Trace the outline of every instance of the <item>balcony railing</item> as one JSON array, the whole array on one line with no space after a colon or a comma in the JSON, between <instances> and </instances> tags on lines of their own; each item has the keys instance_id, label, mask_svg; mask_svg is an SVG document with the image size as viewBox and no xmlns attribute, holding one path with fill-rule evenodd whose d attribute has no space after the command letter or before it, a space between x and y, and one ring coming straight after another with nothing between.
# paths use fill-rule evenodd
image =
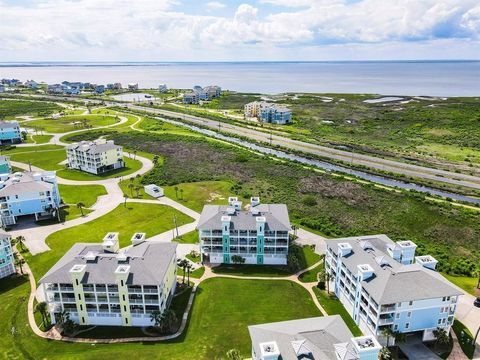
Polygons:
<instances>
[{"instance_id":1,"label":"balcony railing","mask_svg":"<svg viewBox=\"0 0 480 360\"><path fill-rule=\"evenodd\" d=\"M396 307L397 306L393 304L391 305L382 305L380 309L380 312L383 313L387 312L391 312L395 311Z\"/></svg>"}]
</instances>

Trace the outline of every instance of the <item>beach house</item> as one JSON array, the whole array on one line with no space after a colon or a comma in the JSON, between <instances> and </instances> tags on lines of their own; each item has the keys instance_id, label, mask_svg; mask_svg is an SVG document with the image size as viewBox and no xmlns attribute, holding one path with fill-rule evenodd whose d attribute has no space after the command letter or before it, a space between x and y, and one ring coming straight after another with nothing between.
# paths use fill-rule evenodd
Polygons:
<instances>
[{"instance_id":1,"label":"beach house","mask_svg":"<svg viewBox=\"0 0 480 360\"><path fill-rule=\"evenodd\" d=\"M199 95L195 92L188 92L183 94L183 103L186 104L198 104L199 102Z\"/></svg>"},{"instance_id":2,"label":"beach house","mask_svg":"<svg viewBox=\"0 0 480 360\"><path fill-rule=\"evenodd\" d=\"M0 174L0 213L1 225L4 227L16 224L18 217L29 215L34 215L36 220L58 216L58 209L60 205L60 197L56 177L54 170L46 172L16 172L12 174Z\"/></svg>"},{"instance_id":3,"label":"beach house","mask_svg":"<svg viewBox=\"0 0 480 360\"><path fill-rule=\"evenodd\" d=\"M283 125L292 122L292 114L291 110L287 107L282 105L275 104L262 101L256 101L246 104L244 107L244 112L245 118L255 118L262 122L266 123L270 123Z\"/></svg>"},{"instance_id":4,"label":"beach house","mask_svg":"<svg viewBox=\"0 0 480 360\"><path fill-rule=\"evenodd\" d=\"M120 145L115 145L112 140L99 139L95 141L84 141L66 146L68 166L72 169L76 169L95 174L101 174L112 170L119 169L125 166L123 158L123 149Z\"/></svg>"},{"instance_id":5,"label":"beach house","mask_svg":"<svg viewBox=\"0 0 480 360\"><path fill-rule=\"evenodd\" d=\"M135 91L139 89L138 83L129 83L128 86L128 90L133 91Z\"/></svg>"},{"instance_id":6,"label":"beach house","mask_svg":"<svg viewBox=\"0 0 480 360\"><path fill-rule=\"evenodd\" d=\"M289 241L290 222L287 208L285 204L261 204L259 197L252 197L247 210L242 210L242 203L235 197L230 197L227 205L205 205L202 212L197 226L199 233L201 255L202 261L213 263L234 263L240 256L245 264L259 264L282 265L287 264L287 260Z\"/></svg>"},{"instance_id":7,"label":"beach house","mask_svg":"<svg viewBox=\"0 0 480 360\"><path fill-rule=\"evenodd\" d=\"M169 90L168 89L166 84L160 84L159 87L159 92L161 93L165 93Z\"/></svg>"},{"instance_id":8,"label":"beach house","mask_svg":"<svg viewBox=\"0 0 480 360\"><path fill-rule=\"evenodd\" d=\"M0 174L7 174L11 172L11 166L9 157L7 156L0 155Z\"/></svg>"},{"instance_id":9,"label":"beach house","mask_svg":"<svg viewBox=\"0 0 480 360\"><path fill-rule=\"evenodd\" d=\"M5 232L0 230L0 279L15 273L14 259L11 242L11 235Z\"/></svg>"},{"instance_id":10,"label":"beach house","mask_svg":"<svg viewBox=\"0 0 480 360\"><path fill-rule=\"evenodd\" d=\"M430 255L415 256L416 246L412 241L393 241L385 235L375 235L338 239L326 240L327 248L325 260L326 271L330 275L333 290L353 319L365 333L381 336L383 328L388 328L395 332L410 334L417 334L425 341L434 339L433 331L439 327L443 328L448 332L454 319L458 298L463 293L435 270L437 261Z\"/></svg>"},{"instance_id":11,"label":"beach house","mask_svg":"<svg viewBox=\"0 0 480 360\"><path fill-rule=\"evenodd\" d=\"M120 250L118 233L108 233L104 238L102 243L77 243L41 278L39 291L43 291L50 315L53 324L56 320L56 315L63 311L68 312L72 320L81 325L138 326L153 326L150 315L154 312L162 312L168 308L176 288L176 270L177 266L176 251L177 243L145 242L145 233L134 233L129 247Z\"/></svg>"},{"instance_id":12,"label":"beach house","mask_svg":"<svg viewBox=\"0 0 480 360\"><path fill-rule=\"evenodd\" d=\"M7 144L16 144L22 142L22 137L20 127L17 121L0 121L0 145Z\"/></svg>"}]
</instances>

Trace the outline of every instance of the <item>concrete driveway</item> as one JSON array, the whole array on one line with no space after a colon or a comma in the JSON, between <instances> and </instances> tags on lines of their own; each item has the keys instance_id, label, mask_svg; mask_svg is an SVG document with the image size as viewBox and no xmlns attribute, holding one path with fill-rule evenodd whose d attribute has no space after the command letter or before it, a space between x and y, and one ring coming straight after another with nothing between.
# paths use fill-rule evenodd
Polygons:
<instances>
[{"instance_id":1,"label":"concrete driveway","mask_svg":"<svg viewBox=\"0 0 480 360\"><path fill-rule=\"evenodd\" d=\"M404 343L400 344L400 348L404 354L409 358L407 359L416 360L440 360L441 358L435 354L428 348L422 343L421 338L420 340L416 339L409 339Z\"/></svg>"}]
</instances>

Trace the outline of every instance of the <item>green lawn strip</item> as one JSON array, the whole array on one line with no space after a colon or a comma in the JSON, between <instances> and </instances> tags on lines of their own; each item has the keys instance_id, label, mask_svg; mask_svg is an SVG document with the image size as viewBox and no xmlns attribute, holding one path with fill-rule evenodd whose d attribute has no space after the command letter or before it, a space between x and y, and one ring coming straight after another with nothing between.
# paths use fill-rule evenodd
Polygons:
<instances>
[{"instance_id":1,"label":"green lawn strip","mask_svg":"<svg viewBox=\"0 0 480 360\"><path fill-rule=\"evenodd\" d=\"M337 298L334 294L327 294L326 291L320 290L315 287L313 289L316 295L318 300L328 315L340 315L347 325L354 336L359 336L363 335L361 331L357 325L342 304Z\"/></svg>"},{"instance_id":2,"label":"green lawn strip","mask_svg":"<svg viewBox=\"0 0 480 360\"><path fill-rule=\"evenodd\" d=\"M34 256L28 256L28 261L37 280L46 273L47 270L66 253L74 243L81 242L101 242L104 236L108 232L120 232L120 243L121 247L129 245L132 235L136 232L146 232L147 238L164 232L172 228L173 224L173 217L175 214L178 226L194 221L191 218L168 206L153 204L127 203L127 208L122 204L109 213L99 218L84 224L56 232L50 235L45 241L51 250Z\"/></svg>"},{"instance_id":3,"label":"green lawn strip","mask_svg":"<svg viewBox=\"0 0 480 360\"><path fill-rule=\"evenodd\" d=\"M182 244L195 244L199 242L198 233L197 231L192 231L188 233L187 233L176 238L173 240L175 241Z\"/></svg>"},{"instance_id":4,"label":"green lawn strip","mask_svg":"<svg viewBox=\"0 0 480 360\"><path fill-rule=\"evenodd\" d=\"M41 144L48 143L53 136L54 135L32 135L32 138L36 144Z\"/></svg>"},{"instance_id":5,"label":"green lawn strip","mask_svg":"<svg viewBox=\"0 0 480 360\"><path fill-rule=\"evenodd\" d=\"M46 118L48 119L35 120L28 122L28 128L37 129L52 133L62 133L77 130L85 129L87 126L96 127L112 125L120 121L120 119L114 116L91 114L89 115L69 115L56 119Z\"/></svg>"},{"instance_id":6,"label":"green lawn strip","mask_svg":"<svg viewBox=\"0 0 480 360\"><path fill-rule=\"evenodd\" d=\"M224 358L227 351L232 348L238 348L246 358L251 355L251 343L247 327L248 325L320 316L319 312L306 290L294 283L286 281L260 281L225 279L209 279L199 285L186 331L178 339L166 342L96 345L45 340L33 334L28 324L27 313L27 305L30 288L27 280L17 281L8 278L0 280L0 311L3 315L0 325L0 357L8 359L32 359L43 358L69 360L86 359L114 360L128 357L145 358L157 358L177 360L191 359L206 360ZM259 296L259 294L268 294L268 296Z\"/></svg>"},{"instance_id":7,"label":"green lawn strip","mask_svg":"<svg viewBox=\"0 0 480 360\"><path fill-rule=\"evenodd\" d=\"M302 282L307 283L312 282L316 282L318 281L317 274L322 271L323 271L324 267L322 263L314 268L303 273L299 276L299 280Z\"/></svg>"},{"instance_id":8,"label":"green lawn strip","mask_svg":"<svg viewBox=\"0 0 480 360\"><path fill-rule=\"evenodd\" d=\"M31 151L23 153L13 153L10 157L11 160L27 164L29 163L33 166L35 166L48 171L55 170L55 171L59 170L64 169L65 165L58 164L66 159L66 152L63 148L58 150L38 151Z\"/></svg>"},{"instance_id":9,"label":"green lawn strip","mask_svg":"<svg viewBox=\"0 0 480 360\"><path fill-rule=\"evenodd\" d=\"M14 144L13 146L9 145L0 146L0 151L1 155L7 155L9 156L13 154L22 153L33 153L40 152L38 153L48 150L61 150L63 149L65 151L63 146L57 145L49 144L47 145L43 145L32 147L16 147Z\"/></svg>"},{"instance_id":10,"label":"green lawn strip","mask_svg":"<svg viewBox=\"0 0 480 360\"><path fill-rule=\"evenodd\" d=\"M58 184L59 190L62 199L65 204L71 204L75 205L81 201L87 208L92 206L96 202L98 197L102 195L106 195L107 193L104 186L100 185L84 185L80 186L74 185L70 185Z\"/></svg>"},{"instance_id":11,"label":"green lawn strip","mask_svg":"<svg viewBox=\"0 0 480 360\"><path fill-rule=\"evenodd\" d=\"M461 288L462 289L468 293L475 296L480 296L480 289L477 289L477 285L479 280L478 278L461 276L454 276L443 273L442 274L445 278Z\"/></svg>"},{"instance_id":12,"label":"green lawn strip","mask_svg":"<svg viewBox=\"0 0 480 360\"><path fill-rule=\"evenodd\" d=\"M119 187L121 188L124 195L126 194L128 197L138 199L144 199L155 200L156 198L146 193L145 194L144 186L141 182L142 176L134 177L130 177L126 176L125 179L119 182Z\"/></svg>"},{"instance_id":13,"label":"green lawn strip","mask_svg":"<svg viewBox=\"0 0 480 360\"><path fill-rule=\"evenodd\" d=\"M196 278L198 279L202 277L205 271L205 267L203 266L202 266L193 271L190 272L190 277L192 278ZM183 273L183 269L179 268L177 270L177 275L179 276L183 276L184 272ZM185 272L185 281L187 281L187 272Z\"/></svg>"},{"instance_id":14,"label":"green lawn strip","mask_svg":"<svg viewBox=\"0 0 480 360\"><path fill-rule=\"evenodd\" d=\"M199 253L198 256L192 256L191 254L187 254L186 257L187 259L191 260L191 261L196 263L200 263L201 259L201 257Z\"/></svg>"},{"instance_id":15,"label":"green lawn strip","mask_svg":"<svg viewBox=\"0 0 480 360\"><path fill-rule=\"evenodd\" d=\"M142 164L139 160L135 160L124 156L125 167L120 169L110 171L106 173L98 175L92 174L87 173L83 171L72 169L63 169L58 171L57 175L62 178L71 180L86 181L98 180L112 178L116 178L126 176L141 169Z\"/></svg>"},{"instance_id":16,"label":"green lawn strip","mask_svg":"<svg viewBox=\"0 0 480 360\"><path fill-rule=\"evenodd\" d=\"M455 319L452 327L457 337L461 347L466 356L470 359L472 359L475 351L475 346L476 345L472 344L473 340L473 336L469 329L462 323Z\"/></svg>"}]
</instances>

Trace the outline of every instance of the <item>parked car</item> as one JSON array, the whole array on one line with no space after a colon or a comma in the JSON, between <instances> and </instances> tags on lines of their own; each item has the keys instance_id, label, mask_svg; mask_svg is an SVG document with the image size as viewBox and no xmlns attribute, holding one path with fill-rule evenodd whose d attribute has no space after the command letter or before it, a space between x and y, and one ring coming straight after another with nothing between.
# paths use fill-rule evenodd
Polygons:
<instances>
[{"instance_id":1,"label":"parked car","mask_svg":"<svg viewBox=\"0 0 480 360\"><path fill-rule=\"evenodd\" d=\"M480 309L480 297L477 297L474 302L474 306L477 307L479 307Z\"/></svg>"}]
</instances>

